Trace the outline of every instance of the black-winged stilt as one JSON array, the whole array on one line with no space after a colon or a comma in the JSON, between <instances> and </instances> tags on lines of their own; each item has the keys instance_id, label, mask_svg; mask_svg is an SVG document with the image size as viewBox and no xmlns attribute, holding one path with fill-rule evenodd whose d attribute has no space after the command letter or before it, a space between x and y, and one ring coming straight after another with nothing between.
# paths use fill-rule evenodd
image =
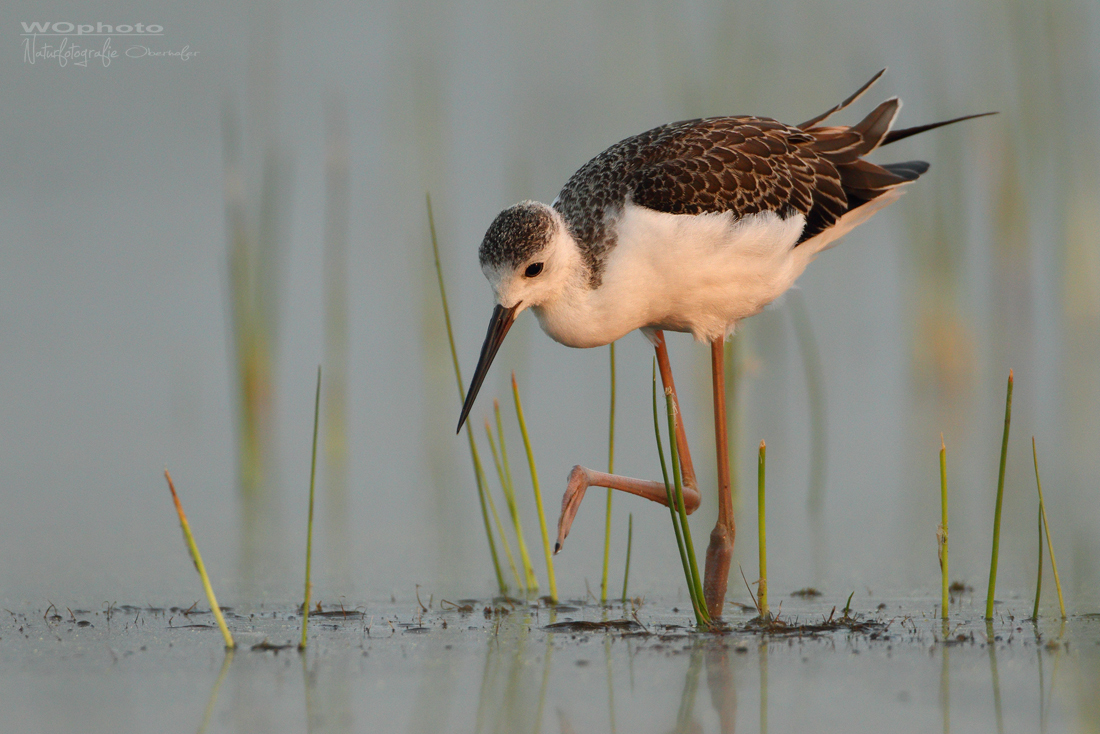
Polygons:
<instances>
[{"instance_id":1,"label":"black-winged stilt","mask_svg":"<svg viewBox=\"0 0 1100 734\"><path fill-rule=\"evenodd\" d=\"M891 97L853 127L822 125L827 118L854 102L883 74L882 70L844 102L797 126L752 116L717 117L668 124L617 143L577 170L551 205L526 201L502 211L490 226L479 249L479 261L498 301L458 423L461 429L495 355L519 312L530 308L549 337L570 347L594 347L611 343L634 329L640 329L654 344L664 387L676 398L663 330L686 332L711 345L715 427L718 461L719 513L706 555L704 592L711 617L721 615L735 533L730 487L724 392L723 345L741 319L754 315L787 290L819 252L900 196L904 187L929 169L921 160L878 165L863 158L880 146L976 115L894 131L890 130L902 103ZM590 470L578 465L572 469L562 505L556 550L560 550L588 486L616 488L665 505L665 484ZM700 497L682 422L677 416L676 429L687 513L699 507Z\"/></svg>"}]
</instances>

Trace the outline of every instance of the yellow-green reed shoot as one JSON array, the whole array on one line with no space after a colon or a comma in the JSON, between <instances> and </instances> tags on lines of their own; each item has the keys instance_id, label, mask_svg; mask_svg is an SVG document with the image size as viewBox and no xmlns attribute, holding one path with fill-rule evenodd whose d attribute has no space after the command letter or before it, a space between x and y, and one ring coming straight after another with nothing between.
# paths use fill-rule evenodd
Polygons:
<instances>
[{"instance_id":1,"label":"yellow-green reed shoot","mask_svg":"<svg viewBox=\"0 0 1100 734\"><path fill-rule=\"evenodd\" d=\"M1043 498L1037 460L1037 451L1035 445L1034 436L1032 440L1033 446L1033 455L1040 506L1043 528L1044 526L1048 552L1051 560L1060 607L1061 617L1064 621L1067 618L1057 565L1052 543L1051 534L1049 524L1045 511L1045 504ZM1037 617L1037 605L1036 607L1036 619ZM1038 605L1038 598L1035 604Z\"/></svg>"},{"instance_id":2,"label":"yellow-green reed shoot","mask_svg":"<svg viewBox=\"0 0 1100 734\"><path fill-rule=\"evenodd\" d=\"M627 592L629 575L632 545L632 512L628 516L628 538L624 576L622 591L622 598L621 600L624 605L627 602L628 596Z\"/></svg>"},{"instance_id":3,"label":"yellow-green reed shoot","mask_svg":"<svg viewBox=\"0 0 1100 734\"><path fill-rule=\"evenodd\" d=\"M556 604L558 600L555 575L553 566L551 545L548 533L535 461L524 417L517 381L513 370L512 375L513 395L519 424L528 460L537 510L539 518L545 554L551 603Z\"/></svg>"},{"instance_id":4,"label":"yellow-green reed shoot","mask_svg":"<svg viewBox=\"0 0 1100 734\"><path fill-rule=\"evenodd\" d=\"M235 648L235 643L228 629L218 604L198 549L192 534L169 472L166 467L164 472L179 518L185 541L196 569L200 576L212 612L223 635L227 649L231 650Z\"/></svg>"},{"instance_id":5,"label":"yellow-green reed shoot","mask_svg":"<svg viewBox=\"0 0 1100 734\"><path fill-rule=\"evenodd\" d=\"M696 600L695 590L680 528L672 485L669 480L662 444L656 394L657 394L656 360L653 364L652 389L652 398L655 435L660 463L666 491L667 506L670 512L677 546L681 559L689 594L697 619L701 623L701 617L699 613L700 606ZM672 438L675 442L675 433Z\"/></svg>"},{"instance_id":6,"label":"yellow-green reed shoot","mask_svg":"<svg viewBox=\"0 0 1100 734\"><path fill-rule=\"evenodd\" d=\"M507 594L507 586L502 573L490 524L486 502L487 484L480 460L472 428L469 421L466 425L468 441L475 472L475 478L483 521L500 593ZM451 354L456 377L460 404L463 400L465 392L455 345L442 272L430 195L426 194L426 201L432 247Z\"/></svg>"},{"instance_id":7,"label":"yellow-green reed shoot","mask_svg":"<svg viewBox=\"0 0 1100 734\"><path fill-rule=\"evenodd\" d=\"M670 457L672 465L678 514L683 533L685 545L694 585L698 609L704 625L709 626L711 621L705 601L701 579L697 564L690 527L688 523L683 497L682 486L682 474L675 437L676 405L673 399L671 389L665 388L666 407L669 425L670 447Z\"/></svg>"},{"instance_id":8,"label":"yellow-green reed shoot","mask_svg":"<svg viewBox=\"0 0 1100 734\"><path fill-rule=\"evenodd\" d=\"M615 343L611 342L609 350L610 356L610 393L608 474L614 474L614 438L616 391ZM611 533L611 519L613 490L607 489L607 495L605 529L605 541L601 589L601 604L606 604L608 595L608 574Z\"/></svg>"},{"instance_id":9,"label":"yellow-green reed shoot","mask_svg":"<svg viewBox=\"0 0 1100 734\"><path fill-rule=\"evenodd\" d=\"M495 502L492 497L492 492L486 494L498 534L502 540L511 571L517 588L521 590L525 588L520 576L506 535L495 506ZM485 423L486 433L494 460L499 479L504 487L503 491L507 494L506 484L496 448L488 418L486 418Z\"/></svg>"},{"instance_id":10,"label":"yellow-green reed shoot","mask_svg":"<svg viewBox=\"0 0 1100 734\"><path fill-rule=\"evenodd\" d=\"M941 433L941 448L939 456L940 466L941 522L937 530L937 540L939 560L941 571L941 617L947 620L949 608L949 557L948 534L948 500L946 466L946 451L944 441Z\"/></svg>"},{"instance_id":11,"label":"yellow-green reed shoot","mask_svg":"<svg viewBox=\"0 0 1100 734\"><path fill-rule=\"evenodd\" d=\"M1043 568L1043 549L1044 531L1043 524L1042 507L1040 506L1037 511L1038 525L1038 551L1037 574L1037 581L1032 620L1037 621L1039 617L1039 607L1041 595Z\"/></svg>"},{"instance_id":12,"label":"yellow-green reed shoot","mask_svg":"<svg viewBox=\"0 0 1100 734\"><path fill-rule=\"evenodd\" d=\"M766 443L762 440L759 447L758 466L758 513L759 565L758 601L761 618L765 620L769 618L767 570L766 551L766 525L765 490Z\"/></svg>"},{"instance_id":13,"label":"yellow-green reed shoot","mask_svg":"<svg viewBox=\"0 0 1100 734\"><path fill-rule=\"evenodd\" d=\"M312 449L308 517L304 597L303 610L302 634L299 646L299 651L304 651L307 646L307 634L311 592L311 559L312 537L314 510L314 495L317 446L322 369L319 364L318 369L315 402L315 410Z\"/></svg>"},{"instance_id":14,"label":"yellow-green reed shoot","mask_svg":"<svg viewBox=\"0 0 1100 734\"><path fill-rule=\"evenodd\" d=\"M996 582L999 548L999 539L1005 472L1011 417L1011 406L1013 387L1013 373L1010 369L1008 380L1003 438L1002 443L994 523L990 572L986 604L985 619L990 622L993 617L994 598Z\"/></svg>"},{"instance_id":15,"label":"yellow-green reed shoot","mask_svg":"<svg viewBox=\"0 0 1100 734\"><path fill-rule=\"evenodd\" d=\"M498 437L500 445L500 456L503 469L503 477L506 481L504 491L510 514L515 528L517 543L524 568L525 586L527 591L531 593L537 592L539 587L537 579L524 538L519 511L515 496L514 484L509 464L499 402L494 397L494 410Z\"/></svg>"},{"instance_id":16,"label":"yellow-green reed shoot","mask_svg":"<svg viewBox=\"0 0 1100 734\"><path fill-rule=\"evenodd\" d=\"M693 550L685 540L687 530L686 523L686 512L680 515L677 497L682 501L682 488L680 476L677 470L678 458L675 441L675 415L670 393L666 393L666 407L669 414L671 458L676 490L674 494L673 484L669 482L668 471L664 456L656 394L657 379L656 374L656 360L653 362L652 395L655 435L666 492L666 499L673 525L677 546L680 556L687 586L698 625L705 626L709 624L709 616L703 596L701 584L698 579L698 572L694 561Z\"/></svg>"}]
</instances>

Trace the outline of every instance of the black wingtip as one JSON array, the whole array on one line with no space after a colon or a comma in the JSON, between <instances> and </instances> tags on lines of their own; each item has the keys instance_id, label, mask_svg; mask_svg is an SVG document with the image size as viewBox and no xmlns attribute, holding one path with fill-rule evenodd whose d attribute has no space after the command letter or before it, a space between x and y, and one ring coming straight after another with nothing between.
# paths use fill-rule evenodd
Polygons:
<instances>
[{"instance_id":1,"label":"black wingtip","mask_svg":"<svg viewBox=\"0 0 1100 734\"><path fill-rule=\"evenodd\" d=\"M897 130L893 130L886 134L881 145L886 145L904 139L908 137L945 126L968 120L999 114L996 110L991 112L977 113L939 122Z\"/></svg>"},{"instance_id":2,"label":"black wingtip","mask_svg":"<svg viewBox=\"0 0 1100 734\"><path fill-rule=\"evenodd\" d=\"M915 180L928 171L930 166L928 162L916 160L882 165L881 167L889 171L910 181Z\"/></svg>"}]
</instances>

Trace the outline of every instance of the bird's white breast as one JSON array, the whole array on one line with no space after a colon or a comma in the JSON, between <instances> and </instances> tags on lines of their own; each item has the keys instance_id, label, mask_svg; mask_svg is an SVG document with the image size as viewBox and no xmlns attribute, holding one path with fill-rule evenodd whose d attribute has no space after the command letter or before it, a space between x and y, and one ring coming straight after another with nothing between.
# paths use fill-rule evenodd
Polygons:
<instances>
[{"instance_id":1,"label":"bird's white breast","mask_svg":"<svg viewBox=\"0 0 1100 734\"><path fill-rule=\"evenodd\" d=\"M804 217L799 214L785 220L770 212L735 219L732 213L675 216L628 203L616 226L616 243L606 259L602 282L598 288L567 292L557 302L544 304L535 310L543 327L552 338L571 346L598 346L615 340L635 329L646 327L693 333L698 340L709 341L727 336L739 320L755 314L790 287L812 258L811 248L795 247L804 225Z\"/></svg>"}]
</instances>

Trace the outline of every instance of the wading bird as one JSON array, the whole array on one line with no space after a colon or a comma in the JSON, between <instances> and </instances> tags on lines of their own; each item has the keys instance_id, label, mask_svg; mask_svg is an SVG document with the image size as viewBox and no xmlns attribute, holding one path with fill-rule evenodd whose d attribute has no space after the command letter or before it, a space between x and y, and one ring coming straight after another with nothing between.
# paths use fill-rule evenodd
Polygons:
<instances>
[{"instance_id":1,"label":"wading bird","mask_svg":"<svg viewBox=\"0 0 1100 734\"><path fill-rule=\"evenodd\" d=\"M896 97L886 100L855 126L825 126L825 120L854 102L884 73L884 69L844 102L799 125L791 126L766 118L743 116L706 118L668 124L616 143L574 173L551 206L527 200L502 211L491 224L479 249L479 261L497 302L458 424L461 429L497 351L518 314L529 307L548 336L567 346L581 348L607 345L638 328L653 342L663 384L673 398L677 417L675 427L687 513L699 507L700 496L679 410L663 331L687 332L711 347L713 399L718 465L718 517L705 558L704 595L712 619L721 615L735 533L730 486L724 391L723 344L742 319L754 315L787 290L819 253L901 195L903 186L917 179L930 166L921 160L879 165L864 160L876 148L925 131L982 115L975 115L899 130L890 130L902 104ZM623 490L666 505L665 484L590 470L578 465L570 473L560 515L556 551L560 550L588 486Z\"/></svg>"}]
</instances>

